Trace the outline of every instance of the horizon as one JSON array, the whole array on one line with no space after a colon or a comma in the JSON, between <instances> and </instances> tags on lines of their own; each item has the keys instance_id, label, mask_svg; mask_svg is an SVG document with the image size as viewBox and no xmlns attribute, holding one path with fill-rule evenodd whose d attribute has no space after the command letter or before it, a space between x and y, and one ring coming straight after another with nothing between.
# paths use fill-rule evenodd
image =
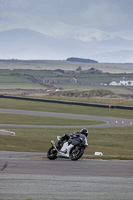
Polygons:
<instances>
[{"instance_id":1,"label":"horizon","mask_svg":"<svg viewBox=\"0 0 133 200\"><path fill-rule=\"evenodd\" d=\"M11 62L16 61L27 61L25 62L30 61L28 62L32 61L30 62L35 61L39 61L37 62L41 61L39 62L44 61L44 62L49 61L47 62L51 61L56 61L54 62L58 61L63 62L68 62L75 63L75 62L75 61L67 61L68 58L64 59L59 59L55 60L51 59L16 59L18 58L7 59L9 58L5 59L0 58L0 61L13 61ZM132 61L130 64L130 62L128 63L115 63L111 62L113 63L107 62L100 62L96 61L99 63L92 63L90 62L90 64L113 64L126 65L133 65ZM92 60L91 58L83 58L73 57L69 57L72 58L84 59L87 60L85 59ZM84 64L84 62L76 62L77 63L80 63ZM89 62L87 63L85 64L89 64Z\"/></svg>"}]
</instances>

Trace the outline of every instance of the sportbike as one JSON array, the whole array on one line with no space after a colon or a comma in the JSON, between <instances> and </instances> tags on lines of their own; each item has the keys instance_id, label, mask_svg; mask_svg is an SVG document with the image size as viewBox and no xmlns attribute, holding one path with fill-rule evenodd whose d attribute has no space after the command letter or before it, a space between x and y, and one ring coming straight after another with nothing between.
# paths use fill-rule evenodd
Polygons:
<instances>
[{"instance_id":1,"label":"sportbike","mask_svg":"<svg viewBox=\"0 0 133 200\"><path fill-rule=\"evenodd\" d=\"M67 140L63 141L61 141L62 136L57 136L57 141L59 142L55 143L54 141L51 141L52 146L50 148L47 153L47 155L48 159L53 160L59 157L68 158L70 158L72 160L77 160L82 157L82 156L84 153L84 151L88 145L87 141L87 137L83 134L80 133L75 136L69 138L67 142Z\"/></svg>"}]
</instances>

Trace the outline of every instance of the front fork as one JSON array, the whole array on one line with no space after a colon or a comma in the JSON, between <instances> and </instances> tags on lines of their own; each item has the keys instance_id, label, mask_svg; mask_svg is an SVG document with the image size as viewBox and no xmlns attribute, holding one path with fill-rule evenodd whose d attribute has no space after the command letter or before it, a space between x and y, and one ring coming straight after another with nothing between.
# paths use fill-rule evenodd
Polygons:
<instances>
[{"instance_id":1,"label":"front fork","mask_svg":"<svg viewBox=\"0 0 133 200\"><path fill-rule=\"evenodd\" d=\"M52 147L58 152L59 152L54 141L51 141Z\"/></svg>"}]
</instances>

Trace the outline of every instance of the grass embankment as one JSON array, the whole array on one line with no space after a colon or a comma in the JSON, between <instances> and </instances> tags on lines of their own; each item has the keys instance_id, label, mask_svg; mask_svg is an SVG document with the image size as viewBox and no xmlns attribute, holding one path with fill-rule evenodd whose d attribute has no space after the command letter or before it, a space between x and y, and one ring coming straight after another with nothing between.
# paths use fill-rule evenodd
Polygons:
<instances>
[{"instance_id":1,"label":"grass embankment","mask_svg":"<svg viewBox=\"0 0 133 200\"><path fill-rule=\"evenodd\" d=\"M116 98L100 97L88 97L90 98L84 97L72 97L68 96L70 97L66 96L45 96L44 98L47 99L62 100L69 101L82 102L91 103L95 104L93 103L99 104L114 105L120 105L129 106L133 106L133 99L129 98L120 98L122 97ZM44 96L40 96L40 98L43 98L43 97Z\"/></svg>"},{"instance_id":2,"label":"grass embankment","mask_svg":"<svg viewBox=\"0 0 133 200\"><path fill-rule=\"evenodd\" d=\"M133 128L131 125L130 127L112 128L94 128L88 129L89 133L88 138L89 147L86 149L85 154L95 155L94 154L95 151L100 151L104 153L104 157L110 158L108 156L112 156L111 158L128 158L133 159L133 147L132 143L133 139ZM63 135L64 133L68 133L74 132L80 130L70 129L55 129L47 128L43 129L37 128L16 128L9 128L16 133L16 137L6 136L0 136L0 150L17 151L23 151L42 152L46 152L50 146L50 140L56 140L56 135ZM3 108L17 109L26 110L36 110L57 112L77 114L84 114L95 115L130 118L133 118L133 111L127 110L110 109L100 108L89 107L69 105L57 104L50 103L36 102L18 100L4 99L0 99L0 107ZM18 122L20 122L22 118L18 119ZM55 118L50 123L54 123ZM25 119L27 122L28 120L26 117ZM1 127L6 129L8 127ZM15 121L11 122L15 124ZM38 121L40 124L40 119ZM61 119L64 121L66 119ZM37 123L37 121L34 122Z\"/></svg>"}]
</instances>

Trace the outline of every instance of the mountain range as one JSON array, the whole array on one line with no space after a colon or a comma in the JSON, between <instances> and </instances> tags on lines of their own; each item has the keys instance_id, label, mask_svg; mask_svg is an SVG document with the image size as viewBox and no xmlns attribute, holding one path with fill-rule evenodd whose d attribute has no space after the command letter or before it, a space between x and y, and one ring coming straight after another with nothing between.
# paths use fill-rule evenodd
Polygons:
<instances>
[{"instance_id":1,"label":"mountain range","mask_svg":"<svg viewBox=\"0 0 133 200\"><path fill-rule=\"evenodd\" d=\"M0 59L41 59L60 60L65 59L69 57L75 57L98 60L98 62L125 63L133 62L133 40L127 40L117 37L109 39L98 41L95 39L92 41L83 41L70 38L61 39L47 36L47 35L32 30L24 29L14 29L0 32Z\"/></svg>"}]
</instances>

